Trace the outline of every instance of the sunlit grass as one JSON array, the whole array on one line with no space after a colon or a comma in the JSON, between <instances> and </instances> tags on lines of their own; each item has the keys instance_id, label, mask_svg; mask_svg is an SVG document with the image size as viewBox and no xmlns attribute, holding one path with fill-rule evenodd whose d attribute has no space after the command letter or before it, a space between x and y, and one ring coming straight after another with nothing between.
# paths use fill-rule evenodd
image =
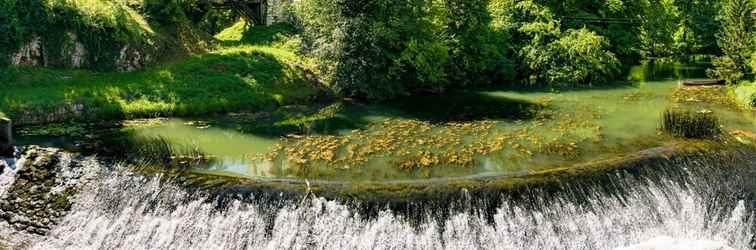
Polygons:
<instances>
[{"instance_id":1,"label":"sunlit grass","mask_svg":"<svg viewBox=\"0 0 756 250\"><path fill-rule=\"evenodd\" d=\"M744 108L756 108L756 83L752 82L745 81L732 88L732 94L740 106Z\"/></svg>"},{"instance_id":2,"label":"sunlit grass","mask_svg":"<svg viewBox=\"0 0 756 250\"><path fill-rule=\"evenodd\" d=\"M319 92L312 84L305 73L306 65L292 50L260 44L239 43L220 47L211 52L186 58L173 63L149 68L137 72L123 73L80 70L62 70L39 68L0 68L0 84L5 88L0 94L0 109L13 118L22 120L54 114L63 116L52 120L70 119L97 120L173 116L185 116L236 111L254 111L277 105L304 103ZM256 29L243 34L247 36L255 36ZM69 114L79 112L74 117Z\"/></svg>"}]
</instances>

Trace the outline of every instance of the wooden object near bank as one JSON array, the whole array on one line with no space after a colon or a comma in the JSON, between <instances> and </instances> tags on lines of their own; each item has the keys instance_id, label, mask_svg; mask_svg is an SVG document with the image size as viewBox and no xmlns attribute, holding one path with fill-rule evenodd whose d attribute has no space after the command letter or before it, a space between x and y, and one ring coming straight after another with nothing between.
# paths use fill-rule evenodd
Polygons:
<instances>
[{"instance_id":1,"label":"wooden object near bank","mask_svg":"<svg viewBox=\"0 0 756 250\"><path fill-rule=\"evenodd\" d=\"M720 85L725 85L725 80L719 79L686 79L688 80L683 80L681 81L682 85L689 86L699 86Z\"/></svg>"}]
</instances>

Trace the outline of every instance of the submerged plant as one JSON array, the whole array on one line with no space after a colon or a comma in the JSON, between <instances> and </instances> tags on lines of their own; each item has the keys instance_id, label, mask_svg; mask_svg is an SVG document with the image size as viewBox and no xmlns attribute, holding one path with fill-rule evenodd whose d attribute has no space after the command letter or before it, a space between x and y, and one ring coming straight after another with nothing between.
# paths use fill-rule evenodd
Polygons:
<instances>
[{"instance_id":1,"label":"submerged plant","mask_svg":"<svg viewBox=\"0 0 756 250\"><path fill-rule=\"evenodd\" d=\"M666 132L674 136L688 138L711 138L720 134L721 132L718 118L710 111L704 110L695 112L686 110L666 110L662 117L661 129Z\"/></svg>"},{"instance_id":2,"label":"submerged plant","mask_svg":"<svg viewBox=\"0 0 756 250\"><path fill-rule=\"evenodd\" d=\"M58 124L51 124L32 126L24 127L19 129L18 133L25 136L47 136L56 137L60 136L75 137L82 137L87 133L87 129L85 124L77 123L62 123Z\"/></svg>"}]
</instances>

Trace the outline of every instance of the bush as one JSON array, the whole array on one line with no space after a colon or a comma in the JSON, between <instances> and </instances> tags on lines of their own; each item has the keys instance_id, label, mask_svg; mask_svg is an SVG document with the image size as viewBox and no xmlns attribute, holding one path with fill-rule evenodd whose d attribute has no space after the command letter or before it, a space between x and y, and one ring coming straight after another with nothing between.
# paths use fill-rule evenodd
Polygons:
<instances>
[{"instance_id":1,"label":"bush","mask_svg":"<svg viewBox=\"0 0 756 250\"><path fill-rule=\"evenodd\" d=\"M664 113L662 118L661 129L666 132L676 137L693 138L712 138L720 134L721 132L718 118L710 112L696 112L684 110L666 110Z\"/></svg>"},{"instance_id":2,"label":"bush","mask_svg":"<svg viewBox=\"0 0 756 250\"><path fill-rule=\"evenodd\" d=\"M735 100L743 107L748 108L756 108L756 83L745 81L734 87L733 92Z\"/></svg>"},{"instance_id":3,"label":"bush","mask_svg":"<svg viewBox=\"0 0 756 250\"><path fill-rule=\"evenodd\" d=\"M750 60L749 64L751 68L751 72L755 72L756 74L756 52L754 52ZM756 78L754 79L755 81L756 79Z\"/></svg>"}]
</instances>

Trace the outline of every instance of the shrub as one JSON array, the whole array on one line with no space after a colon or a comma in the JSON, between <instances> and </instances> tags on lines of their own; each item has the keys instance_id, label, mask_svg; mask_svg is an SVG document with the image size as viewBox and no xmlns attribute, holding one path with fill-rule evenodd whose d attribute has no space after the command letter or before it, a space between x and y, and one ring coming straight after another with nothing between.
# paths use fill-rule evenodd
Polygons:
<instances>
[{"instance_id":1,"label":"shrub","mask_svg":"<svg viewBox=\"0 0 756 250\"><path fill-rule=\"evenodd\" d=\"M742 69L741 65L734 59L728 56L720 56L722 57L717 57L712 60L712 64L713 68L707 70L707 74L709 77L721 79L725 80L727 84L734 84L738 82L745 74Z\"/></svg>"},{"instance_id":2,"label":"shrub","mask_svg":"<svg viewBox=\"0 0 756 250\"><path fill-rule=\"evenodd\" d=\"M67 67L69 63L67 57L72 47L72 37L69 37L69 32L76 35L76 41L82 44L87 52L85 61L88 67L98 69L114 69L116 60L120 49L127 44L133 47L153 47L151 30L137 16L130 13L131 9L123 3L103 0L5 0L0 2L0 66L10 64L10 54L17 52L22 45L26 44L36 37L40 37L45 65L56 67Z\"/></svg>"},{"instance_id":3,"label":"shrub","mask_svg":"<svg viewBox=\"0 0 756 250\"><path fill-rule=\"evenodd\" d=\"M735 100L743 107L748 108L752 108L756 107L756 83L745 81L734 87L733 92Z\"/></svg>"}]
</instances>

